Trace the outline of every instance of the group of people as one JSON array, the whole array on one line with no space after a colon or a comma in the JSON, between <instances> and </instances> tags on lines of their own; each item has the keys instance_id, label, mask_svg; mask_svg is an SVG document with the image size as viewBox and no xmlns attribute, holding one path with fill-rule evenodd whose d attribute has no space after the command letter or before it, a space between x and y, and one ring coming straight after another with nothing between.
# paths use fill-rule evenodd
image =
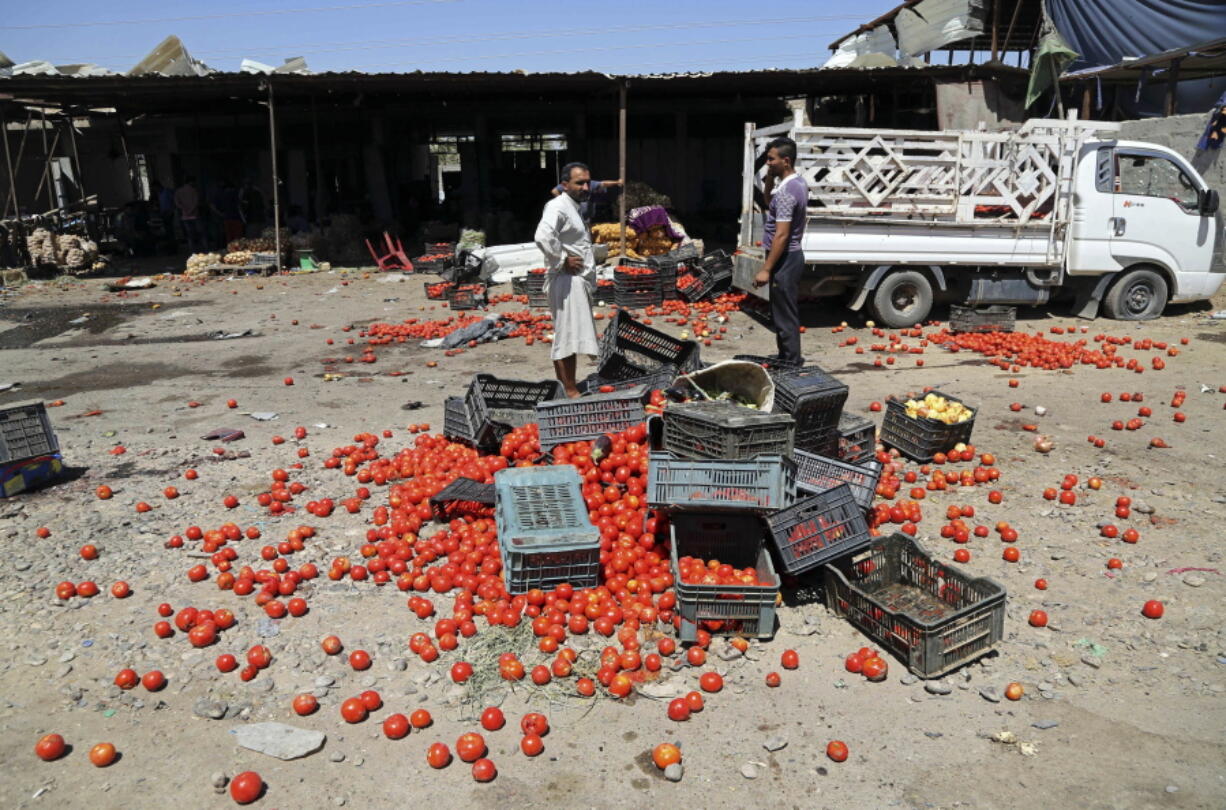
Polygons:
<instances>
[{"instance_id":1,"label":"group of people","mask_svg":"<svg viewBox=\"0 0 1226 810\"><path fill-rule=\"evenodd\" d=\"M545 288L553 318L554 332L551 354L556 376L570 398L581 396L576 380L578 355L598 356L599 348L592 308L595 266L589 219L590 199L594 189L619 185L621 181L593 181L588 166L573 161L562 168L561 180L543 211L535 236L535 243L544 255L547 271ZM758 287L769 285L771 315L777 341L777 362L798 366L802 364L798 300L799 283L804 264L801 242L805 230L808 193L807 183L795 171L796 143L788 138L779 138L770 143L766 158L767 175L764 190L766 200L763 245L767 256L753 283Z\"/></svg>"},{"instance_id":2,"label":"group of people","mask_svg":"<svg viewBox=\"0 0 1226 810\"><path fill-rule=\"evenodd\" d=\"M266 200L262 192L248 179L240 187L227 180L213 187L206 196L202 193L194 176L189 175L177 189L169 188L154 180L151 197L156 203L167 232L173 235L176 222L190 253L205 252L212 246L222 247L239 238L260 236L268 223Z\"/></svg>"}]
</instances>

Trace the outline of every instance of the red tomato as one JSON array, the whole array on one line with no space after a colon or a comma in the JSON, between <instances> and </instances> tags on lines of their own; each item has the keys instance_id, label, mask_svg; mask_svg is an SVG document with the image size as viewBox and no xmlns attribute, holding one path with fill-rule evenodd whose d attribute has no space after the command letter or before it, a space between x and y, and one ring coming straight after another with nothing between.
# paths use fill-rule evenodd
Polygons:
<instances>
[{"instance_id":1,"label":"red tomato","mask_svg":"<svg viewBox=\"0 0 1226 810\"><path fill-rule=\"evenodd\" d=\"M397 713L389 716L384 720L382 725L385 736L390 739L400 739L409 734L410 726L409 720L404 714Z\"/></svg>"},{"instance_id":2,"label":"red tomato","mask_svg":"<svg viewBox=\"0 0 1226 810\"><path fill-rule=\"evenodd\" d=\"M846 744L841 741L836 740L828 743L826 750L827 757L836 762L843 762L849 757L849 750Z\"/></svg>"},{"instance_id":3,"label":"red tomato","mask_svg":"<svg viewBox=\"0 0 1226 810\"><path fill-rule=\"evenodd\" d=\"M778 672L768 672L765 677L765 682L768 687L777 687L781 685L781 678Z\"/></svg>"},{"instance_id":4,"label":"red tomato","mask_svg":"<svg viewBox=\"0 0 1226 810\"><path fill-rule=\"evenodd\" d=\"M685 699L692 713L701 712L705 706L705 702L700 692L692 691L685 695Z\"/></svg>"},{"instance_id":5,"label":"red tomato","mask_svg":"<svg viewBox=\"0 0 1226 810\"><path fill-rule=\"evenodd\" d=\"M107 742L102 742L93 746L89 753L89 758L92 764L96 767L107 767L115 761L117 754L115 746L111 743Z\"/></svg>"},{"instance_id":6,"label":"red tomato","mask_svg":"<svg viewBox=\"0 0 1226 810\"><path fill-rule=\"evenodd\" d=\"M723 678L716 672L706 672L701 675L699 681L700 688L704 691L714 693L721 691L723 687Z\"/></svg>"},{"instance_id":7,"label":"red tomato","mask_svg":"<svg viewBox=\"0 0 1226 810\"><path fill-rule=\"evenodd\" d=\"M360 671L368 669L371 664L371 657L366 651L358 649L351 653L349 657L349 662L353 669Z\"/></svg>"},{"instance_id":8,"label":"red tomato","mask_svg":"<svg viewBox=\"0 0 1226 810\"><path fill-rule=\"evenodd\" d=\"M706 660L706 652L701 647L693 646L686 651L686 660L690 665L695 667L702 666Z\"/></svg>"},{"instance_id":9,"label":"red tomato","mask_svg":"<svg viewBox=\"0 0 1226 810\"><path fill-rule=\"evenodd\" d=\"M420 729L426 728L432 724L432 717L429 711L424 709L418 709L411 713L410 718L410 722L413 728Z\"/></svg>"},{"instance_id":10,"label":"red tomato","mask_svg":"<svg viewBox=\"0 0 1226 810\"><path fill-rule=\"evenodd\" d=\"M62 757L66 750L66 744L63 737L58 734L52 733L46 735L39 739L34 748L36 755L44 761L52 761Z\"/></svg>"},{"instance_id":11,"label":"red tomato","mask_svg":"<svg viewBox=\"0 0 1226 810\"><path fill-rule=\"evenodd\" d=\"M307 693L301 693L294 697L292 704L292 708L295 713L300 716L305 716L314 713L318 707L318 702L314 695Z\"/></svg>"},{"instance_id":12,"label":"red tomato","mask_svg":"<svg viewBox=\"0 0 1226 810\"><path fill-rule=\"evenodd\" d=\"M548 720L544 714L536 713L527 713L521 720L520 726L523 734L528 735L534 734L541 737L546 736L550 728Z\"/></svg>"},{"instance_id":13,"label":"red tomato","mask_svg":"<svg viewBox=\"0 0 1226 810\"><path fill-rule=\"evenodd\" d=\"M152 670L144 675L141 680L142 684L148 691L153 692L158 691L164 687L166 683L166 679L162 672L156 670Z\"/></svg>"},{"instance_id":14,"label":"red tomato","mask_svg":"<svg viewBox=\"0 0 1226 810\"><path fill-rule=\"evenodd\" d=\"M689 719L691 712L689 705L683 697L671 700L667 708L667 715L670 720L681 722Z\"/></svg>"},{"instance_id":15,"label":"red tomato","mask_svg":"<svg viewBox=\"0 0 1226 810\"><path fill-rule=\"evenodd\" d=\"M253 771L246 771L235 776L231 782L229 788L232 799L239 804L249 804L259 798L264 789L264 783L259 774Z\"/></svg>"},{"instance_id":16,"label":"red tomato","mask_svg":"<svg viewBox=\"0 0 1226 810\"><path fill-rule=\"evenodd\" d=\"M340 710L342 718L349 723L356 723L364 721L369 713L364 703L357 697L346 699L342 704Z\"/></svg>"},{"instance_id":17,"label":"red tomato","mask_svg":"<svg viewBox=\"0 0 1226 810\"><path fill-rule=\"evenodd\" d=\"M502 711L496 707L488 707L482 713L480 719L481 726L488 731L496 731L502 728L505 724L505 717Z\"/></svg>"},{"instance_id":18,"label":"red tomato","mask_svg":"<svg viewBox=\"0 0 1226 810\"><path fill-rule=\"evenodd\" d=\"M1158 600L1149 600L1143 605L1142 613L1146 618L1155 619L1161 618L1164 613L1164 606L1162 602Z\"/></svg>"},{"instance_id":19,"label":"red tomato","mask_svg":"<svg viewBox=\"0 0 1226 810\"><path fill-rule=\"evenodd\" d=\"M427 752L427 761L431 768L440 769L445 767L451 762L451 753L449 748L444 744L440 742L436 742L431 745Z\"/></svg>"},{"instance_id":20,"label":"red tomato","mask_svg":"<svg viewBox=\"0 0 1226 810\"><path fill-rule=\"evenodd\" d=\"M783 652L781 656L781 666L785 669L797 669L799 665L799 658L798 654L795 650L789 649Z\"/></svg>"},{"instance_id":21,"label":"red tomato","mask_svg":"<svg viewBox=\"0 0 1226 810\"><path fill-rule=\"evenodd\" d=\"M1035 609L1037 610L1032 610L1029 616L1029 623L1031 626L1041 628L1046 626L1048 622L1048 617L1045 611Z\"/></svg>"},{"instance_id":22,"label":"red tomato","mask_svg":"<svg viewBox=\"0 0 1226 810\"><path fill-rule=\"evenodd\" d=\"M456 743L456 754L462 761L471 763L484 756L487 747L482 736L474 732L468 732L460 735Z\"/></svg>"},{"instance_id":23,"label":"red tomato","mask_svg":"<svg viewBox=\"0 0 1226 810\"><path fill-rule=\"evenodd\" d=\"M475 781L482 782L488 782L493 780L497 774L497 770L493 761L487 758L480 758L473 763L472 768L472 774Z\"/></svg>"},{"instance_id":24,"label":"red tomato","mask_svg":"<svg viewBox=\"0 0 1226 810\"><path fill-rule=\"evenodd\" d=\"M534 757L542 753L544 747L542 738L538 735L534 734L527 734L522 737L520 745L521 749L526 756Z\"/></svg>"}]
</instances>

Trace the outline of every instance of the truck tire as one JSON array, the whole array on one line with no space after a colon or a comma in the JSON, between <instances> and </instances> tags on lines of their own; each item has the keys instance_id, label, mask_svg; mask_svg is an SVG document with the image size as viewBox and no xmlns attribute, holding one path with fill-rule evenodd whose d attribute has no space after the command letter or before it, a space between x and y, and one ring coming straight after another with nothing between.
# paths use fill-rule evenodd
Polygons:
<instances>
[{"instance_id":1,"label":"truck tire","mask_svg":"<svg viewBox=\"0 0 1226 810\"><path fill-rule=\"evenodd\" d=\"M890 273L884 277L873 292L872 307L876 317L883 325L892 328L902 328L916 325L928 317L932 308L934 293L930 282L924 274L910 269Z\"/></svg>"},{"instance_id":2,"label":"truck tire","mask_svg":"<svg viewBox=\"0 0 1226 810\"><path fill-rule=\"evenodd\" d=\"M1154 319L1162 314L1168 299L1168 284L1161 274L1154 270L1146 268L1136 268L1123 273L1117 281L1111 286L1103 300L1103 306L1108 317L1118 320L1133 321Z\"/></svg>"}]
</instances>

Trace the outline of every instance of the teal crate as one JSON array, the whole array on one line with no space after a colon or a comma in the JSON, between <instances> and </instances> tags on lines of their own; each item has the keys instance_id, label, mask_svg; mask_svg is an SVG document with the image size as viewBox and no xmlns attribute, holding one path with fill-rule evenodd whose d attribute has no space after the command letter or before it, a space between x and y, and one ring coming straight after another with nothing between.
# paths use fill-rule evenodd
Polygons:
<instances>
[{"instance_id":1,"label":"teal crate","mask_svg":"<svg viewBox=\"0 0 1226 810\"><path fill-rule=\"evenodd\" d=\"M790 458L779 456L759 456L753 459L723 461L678 459L665 452L652 452L649 457L647 500L649 506L665 510L771 512L792 505L796 494L796 465Z\"/></svg>"}]
</instances>

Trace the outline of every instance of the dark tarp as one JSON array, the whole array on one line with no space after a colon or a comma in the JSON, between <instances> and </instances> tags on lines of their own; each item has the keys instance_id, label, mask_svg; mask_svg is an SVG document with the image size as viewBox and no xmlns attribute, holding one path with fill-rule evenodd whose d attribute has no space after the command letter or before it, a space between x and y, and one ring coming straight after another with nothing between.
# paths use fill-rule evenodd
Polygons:
<instances>
[{"instance_id":1,"label":"dark tarp","mask_svg":"<svg viewBox=\"0 0 1226 810\"><path fill-rule=\"evenodd\" d=\"M1046 0L1047 10L1054 24L1069 46L1080 55L1069 70L1117 64L1125 58L1150 56L1166 50L1194 45L1226 36L1226 0ZM1226 87L1226 78L1181 82L1177 92L1178 112L1207 112ZM1141 116L1163 115L1166 83L1155 83L1141 88L1140 93L1121 89L1114 102L1121 111Z\"/></svg>"}]
</instances>

